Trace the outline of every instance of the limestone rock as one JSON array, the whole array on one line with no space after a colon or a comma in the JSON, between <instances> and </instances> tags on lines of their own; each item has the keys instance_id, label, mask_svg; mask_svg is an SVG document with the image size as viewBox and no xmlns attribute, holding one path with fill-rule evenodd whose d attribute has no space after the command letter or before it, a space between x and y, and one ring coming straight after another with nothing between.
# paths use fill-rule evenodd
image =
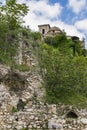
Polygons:
<instances>
[{"instance_id":1,"label":"limestone rock","mask_svg":"<svg viewBox=\"0 0 87 130\"><path fill-rule=\"evenodd\" d=\"M48 128L51 129L55 129L62 130L63 129L62 124L62 120L60 121L61 120L51 119L48 121Z\"/></svg>"},{"instance_id":2,"label":"limestone rock","mask_svg":"<svg viewBox=\"0 0 87 130\"><path fill-rule=\"evenodd\" d=\"M82 130L87 130L87 128L86 128Z\"/></svg>"},{"instance_id":3,"label":"limestone rock","mask_svg":"<svg viewBox=\"0 0 87 130\"><path fill-rule=\"evenodd\" d=\"M82 118L81 121L82 124L87 125L87 118Z\"/></svg>"}]
</instances>

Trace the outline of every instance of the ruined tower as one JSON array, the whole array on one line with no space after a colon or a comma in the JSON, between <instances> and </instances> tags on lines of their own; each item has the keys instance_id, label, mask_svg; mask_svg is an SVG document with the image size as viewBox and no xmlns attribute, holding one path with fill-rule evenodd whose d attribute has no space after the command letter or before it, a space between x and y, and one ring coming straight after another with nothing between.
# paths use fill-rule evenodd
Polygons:
<instances>
[{"instance_id":1,"label":"ruined tower","mask_svg":"<svg viewBox=\"0 0 87 130\"><path fill-rule=\"evenodd\" d=\"M50 29L50 25L49 24L46 24L42 25L38 25L39 31L41 34L43 38L44 38L47 33Z\"/></svg>"}]
</instances>

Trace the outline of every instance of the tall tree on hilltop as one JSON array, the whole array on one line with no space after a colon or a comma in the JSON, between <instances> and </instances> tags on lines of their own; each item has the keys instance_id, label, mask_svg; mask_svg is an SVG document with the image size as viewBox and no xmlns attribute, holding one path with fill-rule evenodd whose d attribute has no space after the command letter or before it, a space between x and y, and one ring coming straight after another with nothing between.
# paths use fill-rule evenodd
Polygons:
<instances>
[{"instance_id":1,"label":"tall tree on hilltop","mask_svg":"<svg viewBox=\"0 0 87 130\"><path fill-rule=\"evenodd\" d=\"M5 17L2 19L5 20L5 23L6 21L9 26L9 29L13 30L14 29L16 28L14 27L19 27L22 22L23 22L22 17L23 17L27 14L29 9L28 10L28 6L25 5L27 4L22 3L24 4L21 4L17 3L17 0L6 0L5 4L6 3L7 4L0 6L0 10L1 14L4 14L1 16Z\"/></svg>"},{"instance_id":2,"label":"tall tree on hilltop","mask_svg":"<svg viewBox=\"0 0 87 130\"><path fill-rule=\"evenodd\" d=\"M0 55L2 59L2 56L1 55L8 57L7 56L10 58L15 55L18 45L18 42L15 42L16 39L17 41L17 39L21 25L23 22L23 17L27 14L29 10L27 5L23 3L24 4L17 3L17 0L5 0L5 4L2 4L0 1Z\"/></svg>"}]
</instances>

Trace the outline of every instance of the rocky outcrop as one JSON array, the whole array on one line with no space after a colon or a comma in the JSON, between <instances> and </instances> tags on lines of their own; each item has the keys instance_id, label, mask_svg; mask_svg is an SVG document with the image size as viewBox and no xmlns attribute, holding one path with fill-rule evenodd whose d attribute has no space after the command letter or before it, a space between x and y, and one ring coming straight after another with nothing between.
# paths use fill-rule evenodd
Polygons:
<instances>
[{"instance_id":1,"label":"rocky outcrop","mask_svg":"<svg viewBox=\"0 0 87 130\"><path fill-rule=\"evenodd\" d=\"M20 74L16 72L12 74L9 74L9 71L6 70L6 73L5 73L3 82L1 82L0 87L0 128L3 130L10 130L17 129L19 130L23 128L39 128L46 127L45 124L46 116L45 112L46 108L46 106L44 106L43 98L44 96L44 90L42 87L42 80L40 76L39 76L37 72L30 71L29 73L24 73L24 74L20 72ZM24 90L19 88L23 88L24 85L23 85L24 81L26 81L27 87L24 87ZM13 89L12 88L16 87L18 90L18 92ZM21 85L22 80L23 82ZM20 89L22 91L20 92ZM25 78L26 76L26 80ZM22 84L23 86L21 86ZM43 120L42 118L43 116ZM11 86L12 85L14 86Z\"/></svg>"}]
</instances>

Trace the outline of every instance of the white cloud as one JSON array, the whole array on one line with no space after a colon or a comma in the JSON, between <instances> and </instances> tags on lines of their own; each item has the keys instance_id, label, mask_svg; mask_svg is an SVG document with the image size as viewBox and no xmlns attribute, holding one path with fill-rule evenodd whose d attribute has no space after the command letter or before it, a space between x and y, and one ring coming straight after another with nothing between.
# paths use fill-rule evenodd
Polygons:
<instances>
[{"instance_id":1,"label":"white cloud","mask_svg":"<svg viewBox=\"0 0 87 130\"><path fill-rule=\"evenodd\" d=\"M45 15L43 16L47 17L51 19L52 18L56 18L60 15L62 10L62 6L58 3L54 3L53 5L49 4L49 1L47 0L28 0L30 1L22 0L18 0L19 3L24 3L24 2L29 6L30 12L31 14L32 12L37 14L38 15Z\"/></svg>"},{"instance_id":2,"label":"white cloud","mask_svg":"<svg viewBox=\"0 0 87 130\"><path fill-rule=\"evenodd\" d=\"M43 16L51 19L52 18L56 18L60 15L62 8L58 3L53 4L55 5L51 5L47 2L49 1L37 1L39 2L35 1L30 1L32 2L29 2L30 11L36 13L38 16L39 14L43 15Z\"/></svg>"},{"instance_id":3,"label":"white cloud","mask_svg":"<svg viewBox=\"0 0 87 130\"><path fill-rule=\"evenodd\" d=\"M30 10L28 14L24 19L25 20L27 25L29 25L31 29L36 30L37 29L37 25L39 24L43 24L48 23L52 20L56 19L57 20L58 19L60 15L62 10L62 6L58 3L56 3L52 5L50 5L48 0L38 0L40 1L34 0L35 1L31 0L29 1L27 1L27 5L28 5ZM21 1L24 2L24 0Z\"/></svg>"},{"instance_id":4,"label":"white cloud","mask_svg":"<svg viewBox=\"0 0 87 130\"><path fill-rule=\"evenodd\" d=\"M79 29L83 31L87 34L87 19L83 19L85 20L77 21L75 24L75 26Z\"/></svg>"},{"instance_id":5,"label":"white cloud","mask_svg":"<svg viewBox=\"0 0 87 130\"><path fill-rule=\"evenodd\" d=\"M51 26L58 25L56 26L60 27L61 31L62 30L64 29L67 35L74 36L78 36L81 40L83 36L84 37L85 37L84 33L82 33L79 31L78 30L74 25L70 25L65 23L61 21L56 21L50 25L53 25Z\"/></svg>"},{"instance_id":6,"label":"white cloud","mask_svg":"<svg viewBox=\"0 0 87 130\"><path fill-rule=\"evenodd\" d=\"M79 13L84 9L84 6L86 9L87 2L86 4L87 1L85 0L68 0L68 7L72 9L74 13L78 14Z\"/></svg>"}]
</instances>

